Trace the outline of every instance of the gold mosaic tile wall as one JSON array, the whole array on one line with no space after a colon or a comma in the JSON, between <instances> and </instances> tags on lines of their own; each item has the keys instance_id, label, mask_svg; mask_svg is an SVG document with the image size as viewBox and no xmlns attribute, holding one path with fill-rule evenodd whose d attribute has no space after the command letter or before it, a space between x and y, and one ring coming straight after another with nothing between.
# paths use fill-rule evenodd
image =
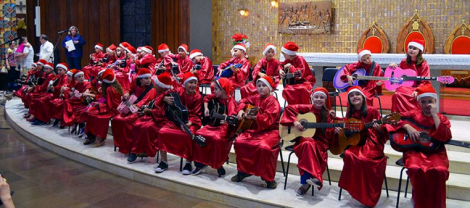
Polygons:
<instances>
[{"instance_id":1,"label":"gold mosaic tile wall","mask_svg":"<svg viewBox=\"0 0 470 208\"><path fill-rule=\"evenodd\" d=\"M213 12L212 16L213 24L212 32L213 42L213 59L214 65L230 59L231 37L234 33L243 33L247 35L251 44L248 50L249 60L253 63L262 57L262 52L267 42L271 42L279 48L287 41L295 41L300 47L301 52L355 53L357 42L364 31L375 21L384 31L391 42L391 48L389 52L394 54L397 42L396 38L401 28L417 9L420 15L429 25L435 37L435 53L443 53L443 47L445 40L455 27L461 24L462 19L466 20L467 24L470 23L470 0L410 0L404 1L382 0L332 0L334 13L332 30L332 34L310 35L290 35L278 33L278 9L271 7L270 0L213 0ZM249 9L249 17L239 16L238 9ZM280 0L279 3L290 2L305 2L309 0Z\"/></svg>"}]
</instances>

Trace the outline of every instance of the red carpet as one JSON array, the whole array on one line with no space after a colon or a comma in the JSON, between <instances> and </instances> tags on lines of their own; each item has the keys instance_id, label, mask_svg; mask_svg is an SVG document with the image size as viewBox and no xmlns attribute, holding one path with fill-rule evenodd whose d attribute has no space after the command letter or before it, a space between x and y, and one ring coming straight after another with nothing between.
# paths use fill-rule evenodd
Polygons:
<instances>
[{"instance_id":1,"label":"red carpet","mask_svg":"<svg viewBox=\"0 0 470 208\"><path fill-rule=\"evenodd\" d=\"M470 105L470 100L457 99L449 98L445 98L440 100L440 112L442 112L451 115L470 116L470 110L468 110ZM390 110L391 108L391 96L393 95L384 95L379 98L381 98L382 108L384 110ZM347 106L347 93L341 93L340 96L342 100L342 106ZM379 107L377 99L374 99L374 107L378 108ZM336 102L337 102L339 106L339 98L336 98Z\"/></svg>"}]
</instances>

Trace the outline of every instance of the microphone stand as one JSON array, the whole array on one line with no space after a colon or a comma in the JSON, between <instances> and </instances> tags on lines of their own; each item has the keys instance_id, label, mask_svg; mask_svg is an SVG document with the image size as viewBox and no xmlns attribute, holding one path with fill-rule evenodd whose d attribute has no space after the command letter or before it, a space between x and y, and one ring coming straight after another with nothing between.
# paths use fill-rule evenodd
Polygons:
<instances>
[{"instance_id":1,"label":"microphone stand","mask_svg":"<svg viewBox=\"0 0 470 208\"><path fill-rule=\"evenodd\" d=\"M55 54L57 46L59 43L62 37L62 34L66 32L61 32L63 33L59 33L58 32L59 36L55 45L54 46L53 50L54 56L54 61L55 63L56 62L60 59L59 58L60 53L58 51L56 55L56 52ZM51 60L52 59L52 55L49 59ZM54 63L54 65L55 66L56 64Z\"/></svg>"}]
</instances>

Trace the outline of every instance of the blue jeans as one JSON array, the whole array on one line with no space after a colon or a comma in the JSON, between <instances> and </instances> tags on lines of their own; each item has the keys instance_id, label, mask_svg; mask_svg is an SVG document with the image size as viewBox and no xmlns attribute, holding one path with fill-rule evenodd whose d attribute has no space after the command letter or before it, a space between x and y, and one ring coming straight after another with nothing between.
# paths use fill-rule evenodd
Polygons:
<instances>
[{"instance_id":1,"label":"blue jeans","mask_svg":"<svg viewBox=\"0 0 470 208\"><path fill-rule=\"evenodd\" d=\"M67 57L67 61L69 66L69 69L75 69L80 70L82 69L81 65L81 61L82 57Z\"/></svg>"}]
</instances>

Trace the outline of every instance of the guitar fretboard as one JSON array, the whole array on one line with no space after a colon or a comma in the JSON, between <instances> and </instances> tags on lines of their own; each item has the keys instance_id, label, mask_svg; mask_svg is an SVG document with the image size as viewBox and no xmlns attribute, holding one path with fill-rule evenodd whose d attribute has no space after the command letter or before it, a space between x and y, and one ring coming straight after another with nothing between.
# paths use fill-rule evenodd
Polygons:
<instances>
[{"instance_id":1,"label":"guitar fretboard","mask_svg":"<svg viewBox=\"0 0 470 208\"><path fill-rule=\"evenodd\" d=\"M339 127L344 128L345 124L343 123L306 123L302 123L303 126L307 128L332 128Z\"/></svg>"}]
</instances>

